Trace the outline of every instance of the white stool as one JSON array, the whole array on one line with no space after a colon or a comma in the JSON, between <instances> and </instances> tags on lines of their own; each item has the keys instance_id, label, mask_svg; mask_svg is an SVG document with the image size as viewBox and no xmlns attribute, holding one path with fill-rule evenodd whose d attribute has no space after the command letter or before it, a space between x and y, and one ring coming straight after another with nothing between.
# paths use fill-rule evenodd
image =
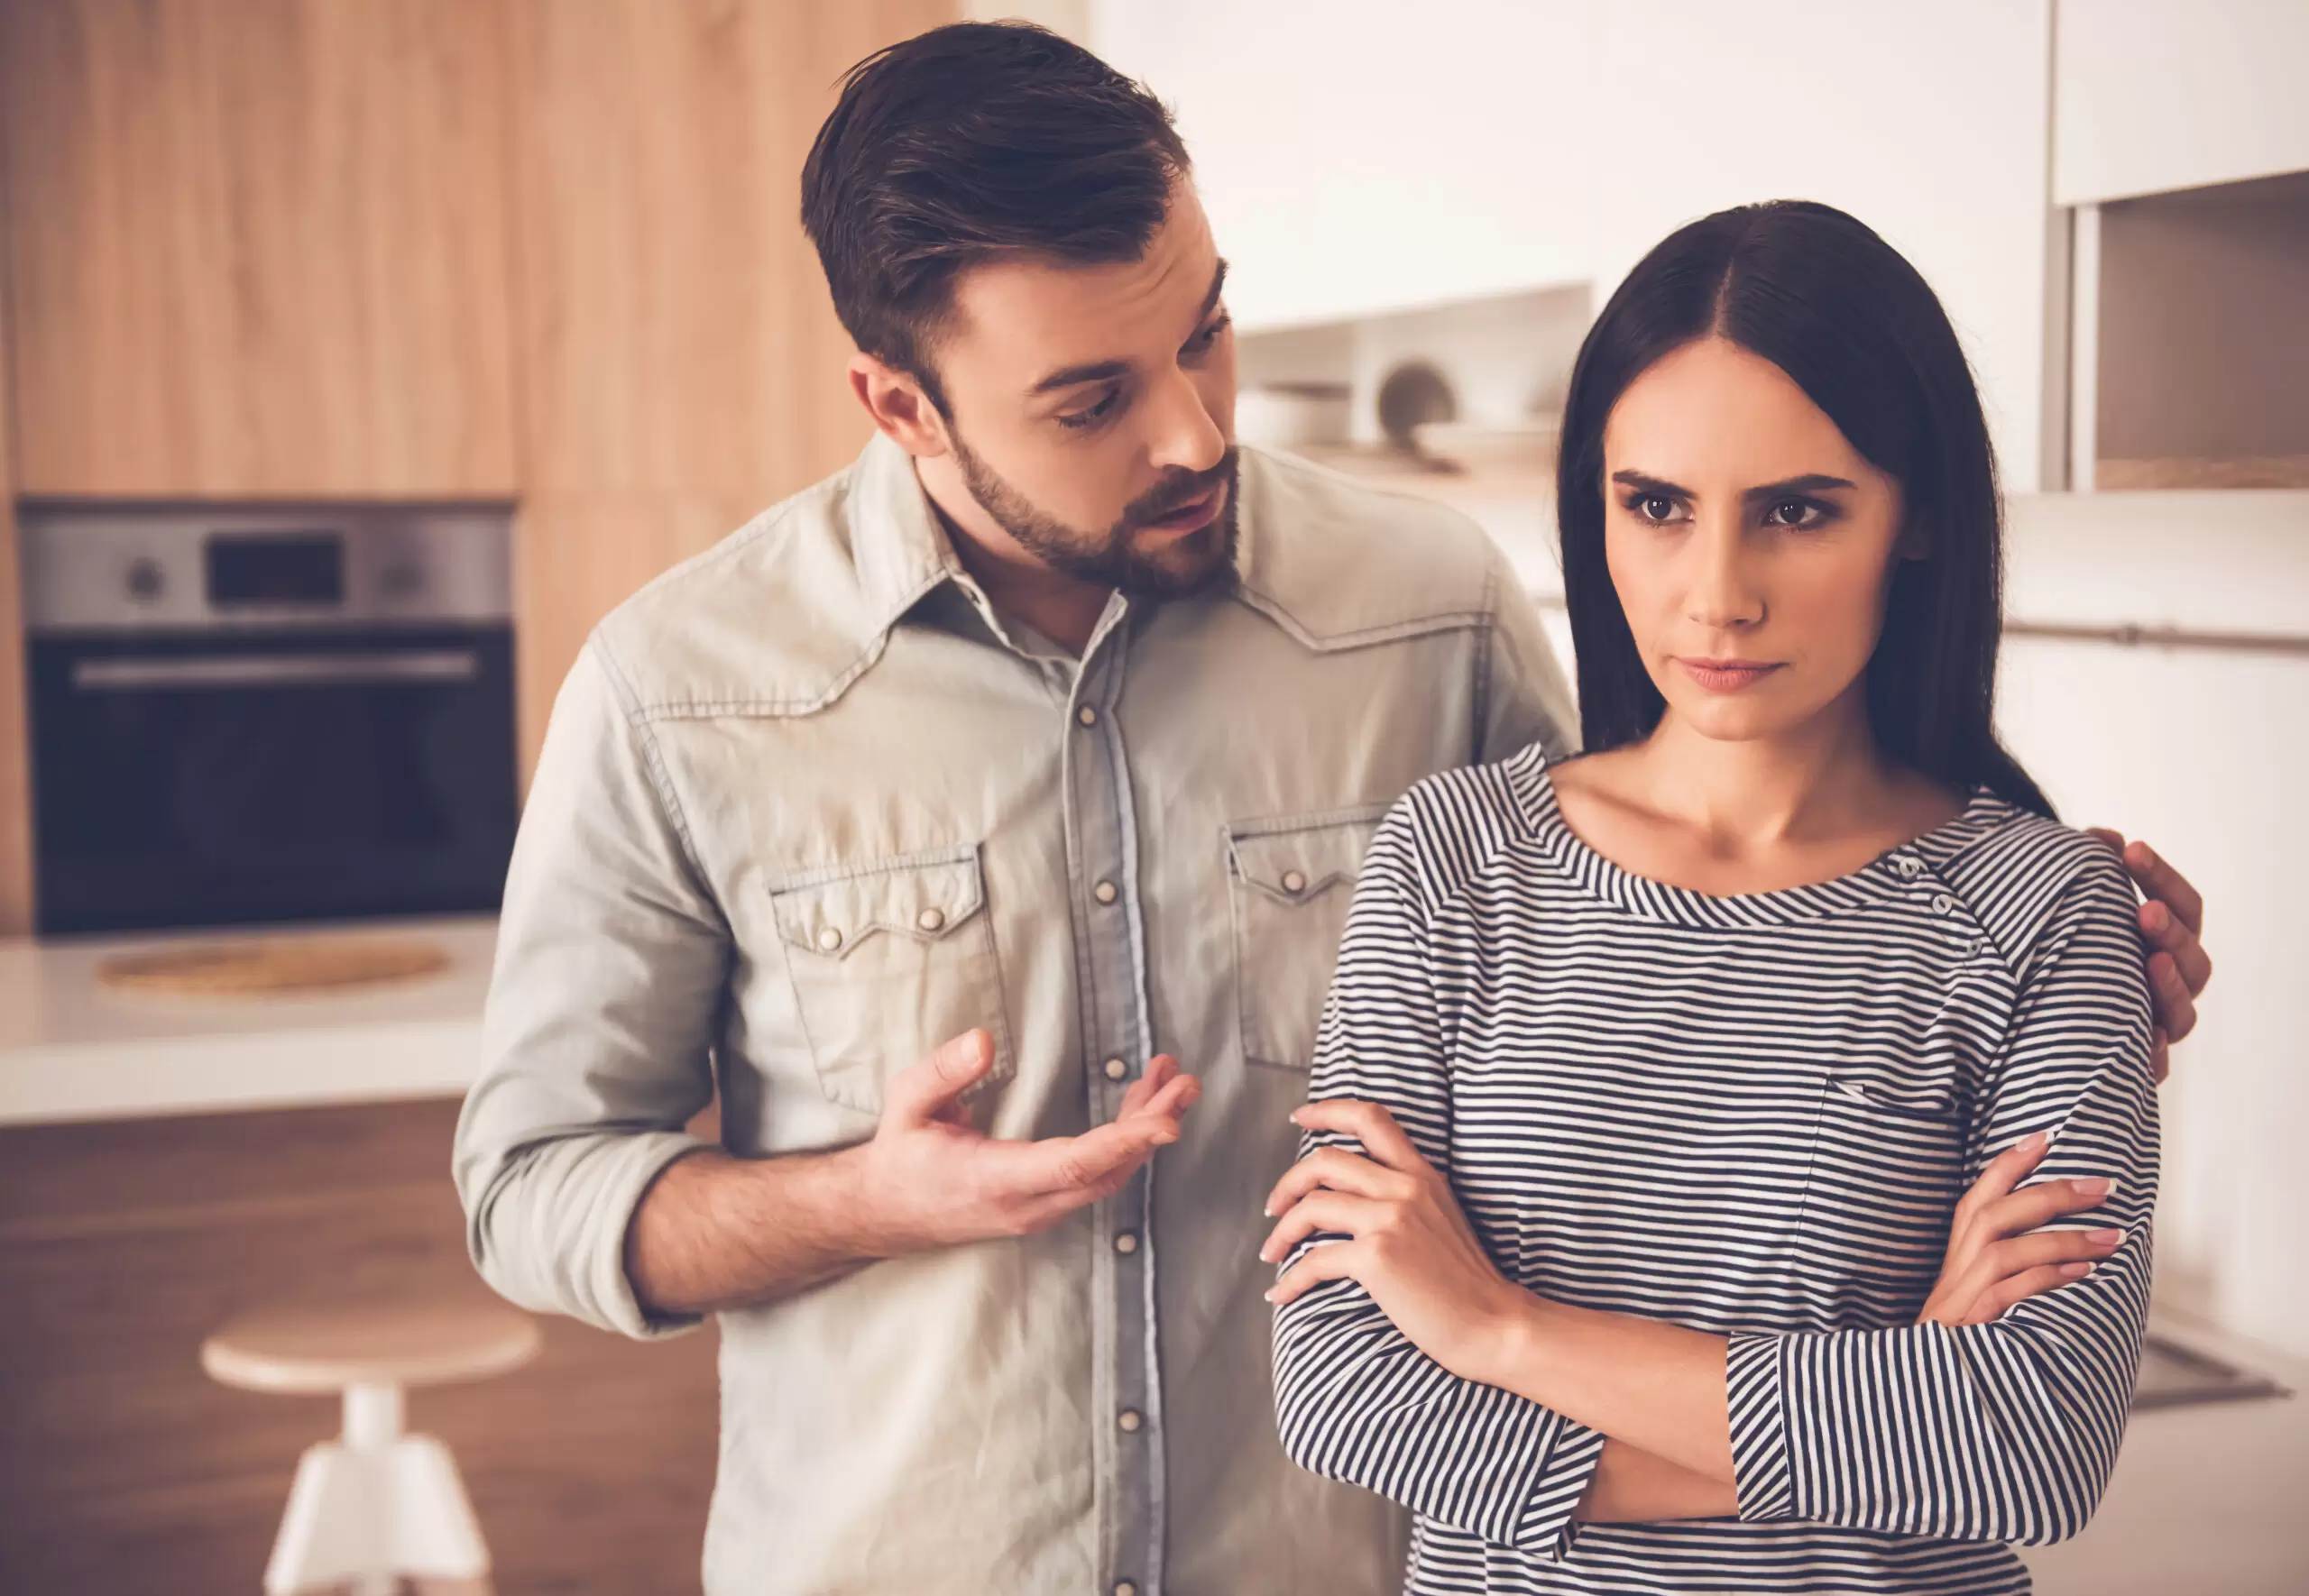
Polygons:
<instances>
[{"instance_id":1,"label":"white stool","mask_svg":"<svg viewBox=\"0 0 2309 1596\"><path fill-rule=\"evenodd\" d=\"M262 1583L266 1596L286 1596L320 1585L351 1582L359 1596L390 1596L401 1578L478 1579L489 1573L489 1556L452 1456L437 1438L404 1431L404 1389L482 1378L515 1369L536 1355L542 1335L529 1317L491 1302L475 1302L271 1309L236 1321L207 1338L201 1349L203 1368L218 1381L244 1389L283 1394L342 1394L343 1435L310 1446L302 1455Z\"/></svg>"}]
</instances>

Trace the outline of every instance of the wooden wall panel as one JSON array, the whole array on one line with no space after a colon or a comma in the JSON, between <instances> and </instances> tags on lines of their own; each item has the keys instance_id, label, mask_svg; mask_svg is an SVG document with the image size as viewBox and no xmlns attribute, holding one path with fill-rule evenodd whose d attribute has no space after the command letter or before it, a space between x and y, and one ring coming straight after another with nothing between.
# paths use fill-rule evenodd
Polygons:
<instances>
[{"instance_id":1,"label":"wooden wall panel","mask_svg":"<svg viewBox=\"0 0 2309 1596\"><path fill-rule=\"evenodd\" d=\"M511 497L517 488L511 395L502 13L491 0L0 0L0 135L14 205L6 243L19 348L14 371L22 491L53 495Z\"/></svg>"},{"instance_id":2,"label":"wooden wall panel","mask_svg":"<svg viewBox=\"0 0 2309 1596\"><path fill-rule=\"evenodd\" d=\"M844 70L879 47L956 17L955 0L865 0L796 5L788 0L511 0L521 391L528 491L519 535L524 769L533 757L550 702L585 634L601 615L674 560L709 546L759 509L842 466L869 431L842 374L851 345L833 315L820 268L798 222L800 166Z\"/></svg>"},{"instance_id":3,"label":"wooden wall panel","mask_svg":"<svg viewBox=\"0 0 2309 1596\"><path fill-rule=\"evenodd\" d=\"M253 1596L300 1450L336 1428L331 1401L262 1396L215 1385L198 1368L198 1341L225 1318L259 1301L319 1291L363 1298L481 1291L465 1258L461 1214L446 1170L455 1103L418 1103L0 1131L0 1594ZM545 1353L529 1368L492 1380L411 1393L411 1423L440 1435L457 1455L495 1559L497 1595L695 1591L715 1455L717 1389L713 1332L644 1346L562 1320L547 1320Z\"/></svg>"},{"instance_id":4,"label":"wooden wall panel","mask_svg":"<svg viewBox=\"0 0 2309 1596\"><path fill-rule=\"evenodd\" d=\"M32 918L29 766L19 564L14 519L14 425L7 377L11 348L5 255L0 255L0 938L28 932ZM0 181L0 237L5 237L7 199L5 181Z\"/></svg>"}]
</instances>

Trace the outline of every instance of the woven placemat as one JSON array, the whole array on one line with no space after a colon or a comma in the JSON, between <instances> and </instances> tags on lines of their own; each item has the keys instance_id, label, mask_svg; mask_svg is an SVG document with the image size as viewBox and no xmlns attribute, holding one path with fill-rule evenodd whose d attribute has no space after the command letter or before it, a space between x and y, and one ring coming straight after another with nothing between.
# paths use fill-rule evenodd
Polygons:
<instances>
[{"instance_id":1,"label":"woven placemat","mask_svg":"<svg viewBox=\"0 0 2309 1596\"><path fill-rule=\"evenodd\" d=\"M448 966L448 955L435 943L409 939L355 938L318 940L281 939L175 949L111 958L98 966L98 985L115 990L177 995L228 997L307 995L413 980L437 973Z\"/></svg>"}]
</instances>

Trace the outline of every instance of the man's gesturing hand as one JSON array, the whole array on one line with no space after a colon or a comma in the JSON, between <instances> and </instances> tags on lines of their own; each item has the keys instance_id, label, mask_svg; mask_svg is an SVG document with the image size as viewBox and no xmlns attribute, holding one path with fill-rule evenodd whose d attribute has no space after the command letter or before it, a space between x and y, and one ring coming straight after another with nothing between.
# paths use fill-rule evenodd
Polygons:
<instances>
[{"instance_id":1,"label":"man's gesturing hand","mask_svg":"<svg viewBox=\"0 0 2309 1596\"><path fill-rule=\"evenodd\" d=\"M988 1032L976 1029L947 1042L889 1081L876 1137L857 1151L860 1214L872 1216L878 1252L887 1256L1035 1232L1118 1189L1160 1147L1178 1140L1181 1116L1200 1095L1200 1083L1167 1055L1156 1057L1126 1095L1116 1120L1079 1135L1031 1142L997 1141L978 1131L960 1098L992 1068L993 1046Z\"/></svg>"}]
</instances>

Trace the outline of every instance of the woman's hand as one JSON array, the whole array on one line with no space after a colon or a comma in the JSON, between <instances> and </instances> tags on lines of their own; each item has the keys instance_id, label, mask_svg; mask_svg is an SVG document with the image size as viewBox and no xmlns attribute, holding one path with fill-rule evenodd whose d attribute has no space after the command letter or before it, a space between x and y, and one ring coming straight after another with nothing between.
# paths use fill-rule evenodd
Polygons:
<instances>
[{"instance_id":1,"label":"woman's hand","mask_svg":"<svg viewBox=\"0 0 2309 1596\"><path fill-rule=\"evenodd\" d=\"M1345 1278L1359 1281L1402 1334L1444 1368L1463 1378L1484 1380L1501 1342L1532 1298L1501 1275L1470 1227L1444 1177L1422 1157L1384 1107L1348 1098L1309 1104L1291 1116L1302 1128L1351 1136L1363 1146L1361 1155L1336 1146L1311 1151L1286 1172L1267 1201L1267 1213L1280 1219L1259 1253L1268 1263L1279 1262L1309 1236L1329 1233L1347 1239L1317 1244L1283 1273L1266 1297L1277 1305L1291 1301L1320 1282Z\"/></svg>"},{"instance_id":2,"label":"woman's hand","mask_svg":"<svg viewBox=\"0 0 2309 1596\"><path fill-rule=\"evenodd\" d=\"M2110 1196L2111 1183L2102 1179L2056 1180L2015 1192L2014 1187L2040 1163L2051 1143L2043 1132L2024 1139L1991 1161L1957 1206L1941 1276L1918 1320L1955 1325L1990 1323L2019 1302L2083 1278L2122 1243L2122 1230L2038 1230L2055 1217L2094 1207Z\"/></svg>"}]
</instances>

